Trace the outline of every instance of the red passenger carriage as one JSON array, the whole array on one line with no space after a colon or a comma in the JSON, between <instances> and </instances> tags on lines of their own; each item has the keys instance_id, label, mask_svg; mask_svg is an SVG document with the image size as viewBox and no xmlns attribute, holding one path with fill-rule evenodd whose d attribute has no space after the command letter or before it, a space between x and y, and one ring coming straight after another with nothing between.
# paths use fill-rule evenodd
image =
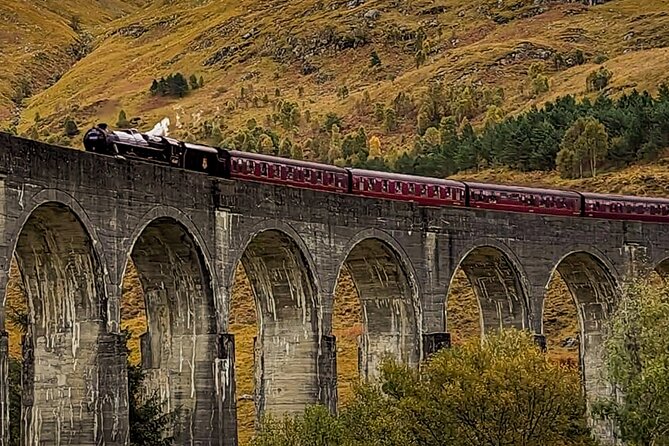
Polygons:
<instances>
[{"instance_id":1,"label":"red passenger carriage","mask_svg":"<svg viewBox=\"0 0 669 446\"><path fill-rule=\"evenodd\" d=\"M466 206L466 187L464 183L457 181L382 172L358 169L348 169L351 173L352 187L351 193L358 195L395 200L413 201L423 205L434 206Z\"/></svg>"},{"instance_id":2,"label":"red passenger carriage","mask_svg":"<svg viewBox=\"0 0 669 446\"><path fill-rule=\"evenodd\" d=\"M488 184L468 182L469 206L479 208L503 211L537 213L542 214L568 216L579 216L581 212L581 199L579 193L566 191Z\"/></svg>"},{"instance_id":3,"label":"red passenger carriage","mask_svg":"<svg viewBox=\"0 0 669 446\"><path fill-rule=\"evenodd\" d=\"M295 160L254 153L237 151L229 151L230 177L234 179L242 179L259 181L327 191L344 193L348 192L348 173L345 169L334 166L316 163Z\"/></svg>"},{"instance_id":4,"label":"red passenger carriage","mask_svg":"<svg viewBox=\"0 0 669 446\"><path fill-rule=\"evenodd\" d=\"M584 216L596 218L650 221L665 223L669 222L669 199L637 197L588 193L582 193L584 200Z\"/></svg>"}]
</instances>

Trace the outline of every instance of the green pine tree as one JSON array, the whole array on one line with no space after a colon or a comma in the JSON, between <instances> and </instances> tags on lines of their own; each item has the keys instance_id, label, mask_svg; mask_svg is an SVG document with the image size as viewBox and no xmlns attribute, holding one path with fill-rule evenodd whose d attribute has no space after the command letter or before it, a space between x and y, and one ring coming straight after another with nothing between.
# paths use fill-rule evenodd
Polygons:
<instances>
[{"instance_id":1,"label":"green pine tree","mask_svg":"<svg viewBox=\"0 0 669 446\"><path fill-rule=\"evenodd\" d=\"M370 67L382 66L381 65L381 60L376 51L372 51L371 55L370 56Z\"/></svg>"},{"instance_id":2,"label":"green pine tree","mask_svg":"<svg viewBox=\"0 0 669 446\"><path fill-rule=\"evenodd\" d=\"M119 128L127 128L131 125L130 124L127 119L126 112L122 109L119 113L117 122L116 123L116 127Z\"/></svg>"},{"instance_id":3,"label":"green pine tree","mask_svg":"<svg viewBox=\"0 0 669 446\"><path fill-rule=\"evenodd\" d=\"M199 88L198 80L194 73L189 77L190 87L192 90L195 90Z\"/></svg>"},{"instance_id":4,"label":"green pine tree","mask_svg":"<svg viewBox=\"0 0 669 446\"><path fill-rule=\"evenodd\" d=\"M79 130L76 124L72 119L68 118L65 121L63 126L65 135L71 137L79 133Z\"/></svg>"}]
</instances>

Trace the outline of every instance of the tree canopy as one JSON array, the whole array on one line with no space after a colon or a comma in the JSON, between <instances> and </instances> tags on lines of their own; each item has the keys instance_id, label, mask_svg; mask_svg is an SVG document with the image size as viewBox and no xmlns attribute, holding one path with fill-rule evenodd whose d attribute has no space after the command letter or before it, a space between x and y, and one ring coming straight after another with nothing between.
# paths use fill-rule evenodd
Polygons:
<instances>
[{"instance_id":1,"label":"tree canopy","mask_svg":"<svg viewBox=\"0 0 669 446\"><path fill-rule=\"evenodd\" d=\"M605 128L600 122L593 118L578 118L567 131L560 146L560 151L557 156L557 165L562 177L567 178L583 177L587 173L594 177L596 173L597 166L599 166L605 158L608 151L609 145L608 136Z\"/></svg>"},{"instance_id":2,"label":"tree canopy","mask_svg":"<svg viewBox=\"0 0 669 446\"><path fill-rule=\"evenodd\" d=\"M614 422L619 438L631 445L669 445L669 339L666 335L669 331L669 284L654 285L638 281L627 287L619 304L608 324L605 344L607 376L618 394L602 400L595 406L595 412L605 419Z\"/></svg>"},{"instance_id":3,"label":"tree canopy","mask_svg":"<svg viewBox=\"0 0 669 446\"><path fill-rule=\"evenodd\" d=\"M330 415L323 407L310 407L304 415L280 420L271 418L264 420L261 431L254 441L254 446L354 446L419 446L482 446L594 445L585 421L585 407L578 372L550 361L536 346L529 334L513 331L487 336L484 341L474 340L466 344L441 351L429 360L417 371L391 361L383 364L380 383L359 386L356 391L354 400L341 410L339 416Z\"/></svg>"}]
</instances>

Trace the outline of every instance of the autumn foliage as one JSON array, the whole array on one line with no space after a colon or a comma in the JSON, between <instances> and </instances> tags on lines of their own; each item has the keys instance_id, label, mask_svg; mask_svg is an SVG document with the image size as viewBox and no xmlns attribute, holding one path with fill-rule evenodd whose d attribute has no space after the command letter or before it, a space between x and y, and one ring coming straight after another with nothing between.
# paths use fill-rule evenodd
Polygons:
<instances>
[{"instance_id":1,"label":"autumn foliage","mask_svg":"<svg viewBox=\"0 0 669 446\"><path fill-rule=\"evenodd\" d=\"M393 445L456 446L504 445L512 446L577 445L593 444L585 417L585 407L578 372L550 361L534 344L530 336L515 330L485 337L483 342L476 340L442 351L434 356L417 371L391 361L384 362L380 383L359 386L353 401L342 409L338 416L331 415L322 407L311 407L302 415L294 418L266 419L260 432L254 441L254 446L351 445Z\"/></svg>"}]
</instances>

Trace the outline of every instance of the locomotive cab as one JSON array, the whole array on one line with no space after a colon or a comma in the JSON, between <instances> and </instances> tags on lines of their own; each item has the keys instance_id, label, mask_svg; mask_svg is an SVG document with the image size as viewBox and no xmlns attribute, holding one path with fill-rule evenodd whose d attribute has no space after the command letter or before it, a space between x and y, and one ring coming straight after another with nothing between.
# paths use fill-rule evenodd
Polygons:
<instances>
[{"instance_id":1,"label":"locomotive cab","mask_svg":"<svg viewBox=\"0 0 669 446\"><path fill-rule=\"evenodd\" d=\"M189 170L193 170L208 173L214 175L218 175L218 150L212 147L190 143L182 143L184 151L184 167Z\"/></svg>"}]
</instances>

